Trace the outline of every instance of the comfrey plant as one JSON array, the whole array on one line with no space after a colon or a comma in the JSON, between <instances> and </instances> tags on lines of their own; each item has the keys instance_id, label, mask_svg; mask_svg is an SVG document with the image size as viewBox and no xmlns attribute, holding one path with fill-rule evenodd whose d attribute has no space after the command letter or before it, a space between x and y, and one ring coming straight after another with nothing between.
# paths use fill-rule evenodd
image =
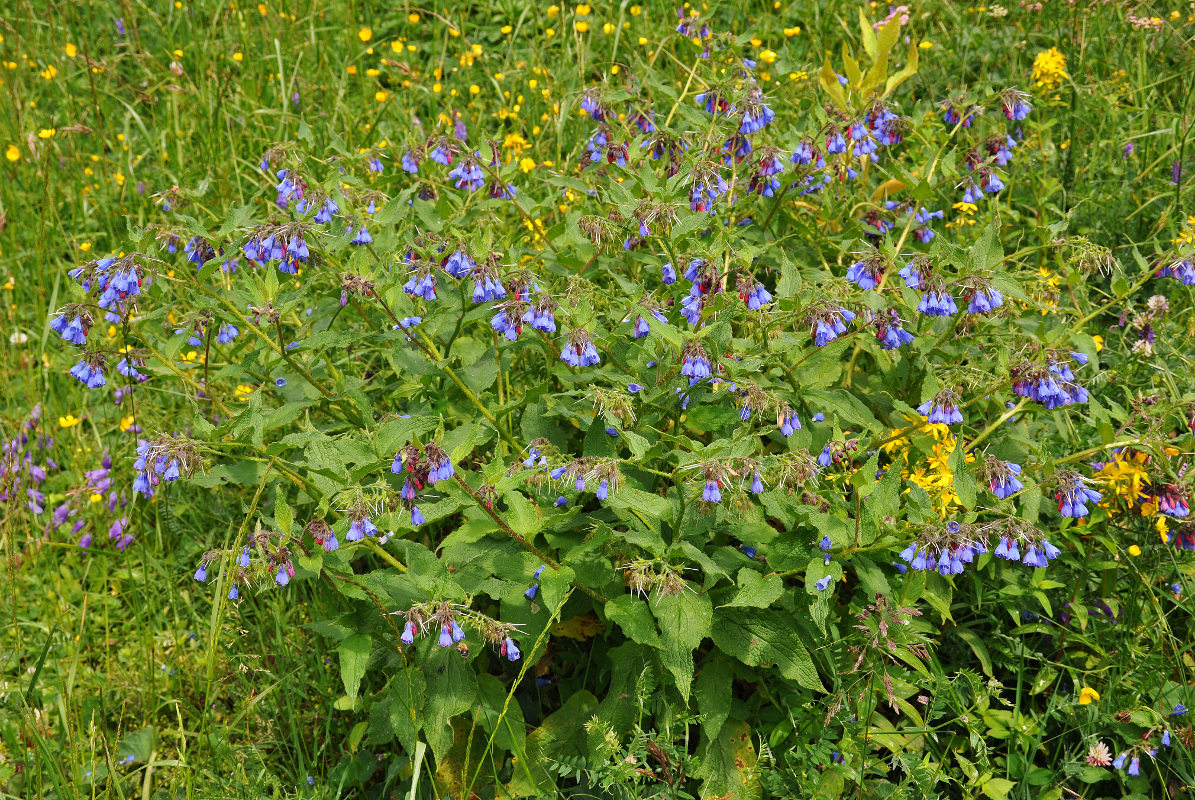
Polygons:
<instances>
[{"instance_id":1,"label":"comfrey plant","mask_svg":"<svg viewBox=\"0 0 1195 800\"><path fill-rule=\"evenodd\" d=\"M759 780L754 759L736 757L759 700L730 700L764 686L790 704L825 703L829 728L858 758L876 760L871 735L906 715L920 731L926 722L908 699L932 690L931 640L918 604L949 617L953 592L978 580L1000 580L1016 597L1042 593L1039 569L1058 570L1113 511L1098 458L1117 449L1148 454L1135 514L1143 497L1169 518L1186 516L1189 480L1179 468L1190 405L1171 394L1131 414L1108 394L1094 323L1145 284L1113 260L1110 290L1068 283L1073 308L1042 287L1041 270L1070 251L1059 227L1006 254L993 207L1019 208L1018 167L1039 115L1023 92L980 88L948 100L897 91L918 71L918 48L899 54L900 18L860 29L866 69L848 55L839 74L826 62L817 99L798 107L773 101L757 64L706 19L684 12L677 29L700 49L675 91L667 72L611 73L570 102L578 146L559 163L521 171L513 156L448 115L397 153L279 144L262 158L261 199L209 224L173 209L125 255L94 259L72 271L73 295L49 323L72 355L68 369L98 400L151 379L185 395L192 414L113 459L103 478L135 514L166 492L243 493L248 516L229 548L203 541L194 575L221 603L319 578L341 597L347 614L324 628L337 640L348 708L369 703L370 741L430 754L467 797L481 761L501 764L512 794L547 794L559 780L557 734L527 735L517 697L532 683L572 682L578 658L601 661L604 700L580 689L541 724L602 732L594 768L644 724L624 714L618 698L639 675L659 687L659 718L689 707L698 769L669 785L701 781L703 795L728 795ZM22 443L6 468L15 493L37 489ZM841 780L889 780L864 770L843 768Z\"/></svg>"}]
</instances>

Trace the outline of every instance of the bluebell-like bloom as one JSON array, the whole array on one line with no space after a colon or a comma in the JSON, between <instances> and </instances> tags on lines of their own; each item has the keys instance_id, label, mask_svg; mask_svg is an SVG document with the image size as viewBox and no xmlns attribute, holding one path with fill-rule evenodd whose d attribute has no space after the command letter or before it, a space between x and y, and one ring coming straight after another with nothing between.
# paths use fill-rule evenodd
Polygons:
<instances>
[{"instance_id":1,"label":"bluebell-like bloom","mask_svg":"<svg viewBox=\"0 0 1195 800\"><path fill-rule=\"evenodd\" d=\"M764 305L772 301L773 297L762 284L756 283L753 289L743 297L749 310L758 310Z\"/></svg>"},{"instance_id":2,"label":"bluebell-like bloom","mask_svg":"<svg viewBox=\"0 0 1195 800\"><path fill-rule=\"evenodd\" d=\"M207 577L207 566L206 562L201 562L194 575L194 579L198 582L205 582Z\"/></svg>"},{"instance_id":3,"label":"bluebell-like bloom","mask_svg":"<svg viewBox=\"0 0 1195 800\"><path fill-rule=\"evenodd\" d=\"M441 631L438 640L439 647L447 647L453 644L450 625L447 622L441 625Z\"/></svg>"},{"instance_id":4,"label":"bluebell-like bloom","mask_svg":"<svg viewBox=\"0 0 1195 800\"><path fill-rule=\"evenodd\" d=\"M694 381L698 381L710 377L712 373L712 366L703 348L695 343L691 343L686 349L683 358L680 374Z\"/></svg>"},{"instance_id":5,"label":"bluebell-like bloom","mask_svg":"<svg viewBox=\"0 0 1195 800\"><path fill-rule=\"evenodd\" d=\"M819 465L826 467L832 463L832 458L830 445L827 444L817 458Z\"/></svg>"},{"instance_id":6,"label":"bluebell-like bloom","mask_svg":"<svg viewBox=\"0 0 1195 800\"><path fill-rule=\"evenodd\" d=\"M568 506L568 499L563 496L559 496L554 503L555 507L561 508Z\"/></svg>"},{"instance_id":7,"label":"bluebell-like bloom","mask_svg":"<svg viewBox=\"0 0 1195 800\"><path fill-rule=\"evenodd\" d=\"M608 497L608 481L604 478L600 483L598 488L595 493L596 498L599 500L606 500Z\"/></svg>"},{"instance_id":8,"label":"bluebell-like bloom","mask_svg":"<svg viewBox=\"0 0 1195 800\"><path fill-rule=\"evenodd\" d=\"M81 313L76 313L68 319L68 315L64 314L58 316L51 323L51 328L61 335L62 339L77 345L84 345L91 321L85 319Z\"/></svg>"},{"instance_id":9,"label":"bluebell-like bloom","mask_svg":"<svg viewBox=\"0 0 1195 800\"><path fill-rule=\"evenodd\" d=\"M475 260L466 252L462 249L458 248L444 260L443 265L444 269L452 276L458 278L466 278L477 266Z\"/></svg>"},{"instance_id":10,"label":"bluebell-like bloom","mask_svg":"<svg viewBox=\"0 0 1195 800\"><path fill-rule=\"evenodd\" d=\"M751 488L751 492L755 494L760 494L765 490L759 472L754 472Z\"/></svg>"},{"instance_id":11,"label":"bluebell-like bloom","mask_svg":"<svg viewBox=\"0 0 1195 800\"><path fill-rule=\"evenodd\" d=\"M413 527L418 527L426 522L426 518L418 508L417 506L411 506L411 523Z\"/></svg>"},{"instance_id":12,"label":"bluebell-like bloom","mask_svg":"<svg viewBox=\"0 0 1195 800\"><path fill-rule=\"evenodd\" d=\"M1133 755L1127 770L1127 774L1131 776L1136 776L1140 775L1140 762L1139 757Z\"/></svg>"},{"instance_id":13,"label":"bluebell-like bloom","mask_svg":"<svg viewBox=\"0 0 1195 800\"><path fill-rule=\"evenodd\" d=\"M378 531L377 527L367 515L361 517L352 519L346 538L347 541L359 541L365 538L367 535L371 537L376 535Z\"/></svg>"},{"instance_id":14,"label":"bluebell-like bloom","mask_svg":"<svg viewBox=\"0 0 1195 800\"><path fill-rule=\"evenodd\" d=\"M815 584L816 590L820 592L827 590L831 582L832 578L829 574L814 582Z\"/></svg>"},{"instance_id":15,"label":"bluebell-like bloom","mask_svg":"<svg viewBox=\"0 0 1195 800\"><path fill-rule=\"evenodd\" d=\"M677 279L677 275L675 269L671 263L666 263L661 267L662 273L663 283L667 285L673 284Z\"/></svg>"},{"instance_id":16,"label":"bluebell-like bloom","mask_svg":"<svg viewBox=\"0 0 1195 800\"><path fill-rule=\"evenodd\" d=\"M702 500L711 503L718 503L721 499L720 486L718 482L713 480L706 480L702 495Z\"/></svg>"},{"instance_id":17,"label":"bluebell-like bloom","mask_svg":"<svg viewBox=\"0 0 1195 800\"><path fill-rule=\"evenodd\" d=\"M959 311L953 298L946 291L927 291L923 295L918 307L920 313L933 316L951 316Z\"/></svg>"},{"instance_id":18,"label":"bluebell-like bloom","mask_svg":"<svg viewBox=\"0 0 1195 800\"><path fill-rule=\"evenodd\" d=\"M436 288L434 275L430 272L421 273L417 271L412 273L408 281L404 284L403 289L406 293L414 297L421 297L426 300L430 301L436 299Z\"/></svg>"},{"instance_id":19,"label":"bluebell-like bloom","mask_svg":"<svg viewBox=\"0 0 1195 800\"><path fill-rule=\"evenodd\" d=\"M1086 479L1076 473L1065 473L1059 480L1059 490L1055 496L1058 503L1059 512L1066 517L1078 518L1086 516L1089 512L1086 503L1098 503L1102 498L1102 494L1088 487Z\"/></svg>"},{"instance_id":20,"label":"bluebell-like bloom","mask_svg":"<svg viewBox=\"0 0 1195 800\"><path fill-rule=\"evenodd\" d=\"M1013 494L1022 490L1024 486L1017 477L1022 472L1022 466L1013 462L999 462L1004 466L994 471L989 482L989 487L993 494L1001 499L1006 499Z\"/></svg>"},{"instance_id":21,"label":"bluebell-like bloom","mask_svg":"<svg viewBox=\"0 0 1195 800\"><path fill-rule=\"evenodd\" d=\"M974 314L982 313L986 314L1001 306L1004 298L1003 294L993 286L989 285L975 291L968 305L968 312Z\"/></svg>"},{"instance_id":22,"label":"bluebell-like bloom","mask_svg":"<svg viewBox=\"0 0 1195 800\"><path fill-rule=\"evenodd\" d=\"M414 635L415 635L413 623L411 621L407 621L404 625L401 637L402 644L411 645L414 641Z\"/></svg>"},{"instance_id":23,"label":"bluebell-like bloom","mask_svg":"<svg viewBox=\"0 0 1195 800\"><path fill-rule=\"evenodd\" d=\"M248 568L250 564L250 550L249 546L245 546L242 551L242 552L238 557L237 563L240 568Z\"/></svg>"},{"instance_id":24,"label":"bluebell-like bloom","mask_svg":"<svg viewBox=\"0 0 1195 800\"><path fill-rule=\"evenodd\" d=\"M878 285L883 274L884 264L881 259L864 259L853 264L848 269L846 275L847 279L855 283L861 288L865 290L875 289Z\"/></svg>"},{"instance_id":25,"label":"bluebell-like bloom","mask_svg":"<svg viewBox=\"0 0 1195 800\"><path fill-rule=\"evenodd\" d=\"M217 336L217 342L224 344L228 344L238 337L240 333L239 328L233 324L224 323L219 328Z\"/></svg>"},{"instance_id":26,"label":"bluebell-like bloom","mask_svg":"<svg viewBox=\"0 0 1195 800\"><path fill-rule=\"evenodd\" d=\"M948 425L963 422L963 418L951 391L941 393L918 407L918 413L928 416L928 422L935 424L944 424Z\"/></svg>"},{"instance_id":27,"label":"bluebell-like bloom","mask_svg":"<svg viewBox=\"0 0 1195 800\"><path fill-rule=\"evenodd\" d=\"M350 244L357 245L362 245L370 243L374 240L363 223L350 241Z\"/></svg>"},{"instance_id":28,"label":"bluebell-like bloom","mask_svg":"<svg viewBox=\"0 0 1195 800\"><path fill-rule=\"evenodd\" d=\"M501 654L505 656L510 661L517 661L521 657L521 653L513 639L507 637L503 642L501 650Z\"/></svg>"},{"instance_id":29,"label":"bluebell-like bloom","mask_svg":"<svg viewBox=\"0 0 1195 800\"><path fill-rule=\"evenodd\" d=\"M637 383L632 382L628 384L627 391L633 394L640 392L644 387Z\"/></svg>"},{"instance_id":30,"label":"bluebell-like bloom","mask_svg":"<svg viewBox=\"0 0 1195 800\"><path fill-rule=\"evenodd\" d=\"M600 357L587 332L582 330L573 331L561 353L560 359L575 367L599 365Z\"/></svg>"},{"instance_id":31,"label":"bluebell-like bloom","mask_svg":"<svg viewBox=\"0 0 1195 800\"><path fill-rule=\"evenodd\" d=\"M797 430L801 430L801 423L795 412L785 406L778 412L777 419L777 425L780 429L782 435L787 436L791 436Z\"/></svg>"}]
</instances>

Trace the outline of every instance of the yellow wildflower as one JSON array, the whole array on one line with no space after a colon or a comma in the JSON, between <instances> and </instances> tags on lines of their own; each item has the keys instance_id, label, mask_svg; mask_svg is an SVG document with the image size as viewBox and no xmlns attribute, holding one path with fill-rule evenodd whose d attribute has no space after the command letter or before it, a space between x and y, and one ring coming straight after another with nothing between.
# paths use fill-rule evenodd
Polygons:
<instances>
[{"instance_id":1,"label":"yellow wildflower","mask_svg":"<svg viewBox=\"0 0 1195 800\"><path fill-rule=\"evenodd\" d=\"M65 46L64 51L68 58L75 58L77 54L77 47L72 43L68 42Z\"/></svg>"},{"instance_id":2,"label":"yellow wildflower","mask_svg":"<svg viewBox=\"0 0 1195 800\"><path fill-rule=\"evenodd\" d=\"M1051 47L1049 50L1041 51L1035 57L1032 68L1032 79L1037 89L1050 90L1057 88L1063 78L1067 76L1066 70L1067 62L1066 56L1055 47Z\"/></svg>"},{"instance_id":3,"label":"yellow wildflower","mask_svg":"<svg viewBox=\"0 0 1195 800\"><path fill-rule=\"evenodd\" d=\"M1087 705L1094 701L1100 700L1100 696L1097 691L1089 687L1085 687L1081 690L1078 702L1083 705Z\"/></svg>"},{"instance_id":4,"label":"yellow wildflower","mask_svg":"<svg viewBox=\"0 0 1195 800\"><path fill-rule=\"evenodd\" d=\"M58 417L58 423L61 428L68 428L76 426L82 422L81 418L76 417L72 414L66 414L68 415Z\"/></svg>"},{"instance_id":5,"label":"yellow wildflower","mask_svg":"<svg viewBox=\"0 0 1195 800\"><path fill-rule=\"evenodd\" d=\"M5 157L11 162L17 162L20 158L20 152L18 148L15 144L9 144L5 152Z\"/></svg>"},{"instance_id":6,"label":"yellow wildflower","mask_svg":"<svg viewBox=\"0 0 1195 800\"><path fill-rule=\"evenodd\" d=\"M359 40L363 43L369 42L372 38L372 30L368 27L362 27L357 34Z\"/></svg>"},{"instance_id":7,"label":"yellow wildflower","mask_svg":"<svg viewBox=\"0 0 1195 800\"><path fill-rule=\"evenodd\" d=\"M234 391L234 398L241 401L247 401L253 392L253 388L251 386L243 384L239 384Z\"/></svg>"}]
</instances>

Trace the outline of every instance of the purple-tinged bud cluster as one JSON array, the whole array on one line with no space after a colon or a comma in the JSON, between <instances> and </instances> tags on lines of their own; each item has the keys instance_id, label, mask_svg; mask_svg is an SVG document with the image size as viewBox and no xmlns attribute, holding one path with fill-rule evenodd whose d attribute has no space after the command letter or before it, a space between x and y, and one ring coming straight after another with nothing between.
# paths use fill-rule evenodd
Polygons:
<instances>
[{"instance_id":1,"label":"purple-tinged bud cluster","mask_svg":"<svg viewBox=\"0 0 1195 800\"><path fill-rule=\"evenodd\" d=\"M570 333L566 343L561 352L560 360L574 367L593 366L598 365L601 359L592 341L588 332L582 329L578 329Z\"/></svg>"},{"instance_id":2,"label":"purple-tinged bud cluster","mask_svg":"<svg viewBox=\"0 0 1195 800\"><path fill-rule=\"evenodd\" d=\"M957 403L956 394L950 390L945 390L926 401L917 409L920 414L927 416L927 421L932 424L942 424L949 425L963 422L963 417Z\"/></svg>"}]
</instances>

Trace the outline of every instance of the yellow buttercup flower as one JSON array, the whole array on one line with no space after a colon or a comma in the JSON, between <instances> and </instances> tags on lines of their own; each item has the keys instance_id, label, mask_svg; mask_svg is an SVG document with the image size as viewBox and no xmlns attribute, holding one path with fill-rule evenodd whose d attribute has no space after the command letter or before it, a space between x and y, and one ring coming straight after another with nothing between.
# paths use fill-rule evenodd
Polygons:
<instances>
[{"instance_id":1,"label":"yellow buttercup flower","mask_svg":"<svg viewBox=\"0 0 1195 800\"><path fill-rule=\"evenodd\" d=\"M48 139L54 137L56 134L56 128L47 128L39 130L38 137L42 139Z\"/></svg>"},{"instance_id":2,"label":"yellow buttercup flower","mask_svg":"<svg viewBox=\"0 0 1195 800\"><path fill-rule=\"evenodd\" d=\"M127 432L134 426L135 422L134 416L130 416L122 417L119 424L121 432Z\"/></svg>"},{"instance_id":3,"label":"yellow buttercup flower","mask_svg":"<svg viewBox=\"0 0 1195 800\"><path fill-rule=\"evenodd\" d=\"M1136 557L1141 555L1142 551L1138 545L1134 544L1129 547L1127 553L1132 557Z\"/></svg>"},{"instance_id":4,"label":"yellow buttercup flower","mask_svg":"<svg viewBox=\"0 0 1195 800\"><path fill-rule=\"evenodd\" d=\"M525 173L529 172L536 167L536 163L534 159L527 157L525 157L519 161L519 168Z\"/></svg>"},{"instance_id":5,"label":"yellow buttercup flower","mask_svg":"<svg viewBox=\"0 0 1195 800\"><path fill-rule=\"evenodd\" d=\"M58 423L61 428L70 428L78 425L82 422L81 418L76 417L72 414L66 414L68 415L58 417Z\"/></svg>"},{"instance_id":6,"label":"yellow buttercup flower","mask_svg":"<svg viewBox=\"0 0 1195 800\"><path fill-rule=\"evenodd\" d=\"M72 43L67 43L64 48L65 55L70 58L75 58L77 54L77 47Z\"/></svg>"},{"instance_id":7,"label":"yellow buttercup flower","mask_svg":"<svg viewBox=\"0 0 1195 800\"><path fill-rule=\"evenodd\" d=\"M6 159L14 163L20 159L20 152L17 146L13 144L9 144L5 152Z\"/></svg>"},{"instance_id":8,"label":"yellow buttercup flower","mask_svg":"<svg viewBox=\"0 0 1195 800\"><path fill-rule=\"evenodd\" d=\"M242 401L247 401L254 391L252 386L241 384L235 388L234 395L235 399Z\"/></svg>"},{"instance_id":9,"label":"yellow buttercup flower","mask_svg":"<svg viewBox=\"0 0 1195 800\"><path fill-rule=\"evenodd\" d=\"M1085 687L1081 690L1078 702L1083 705L1087 705L1095 701L1100 700L1100 696L1097 691L1089 687Z\"/></svg>"},{"instance_id":10,"label":"yellow buttercup flower","mask_svg":"<svg viewBox=\"0 0 1195 800\"><path fill-rule=\"evenodd\" d=\"M372 30L368 27L364 27L359 30L357 35L359 40L363 43L369 42L372 38Z\"/></svg>"}]
</instances>

